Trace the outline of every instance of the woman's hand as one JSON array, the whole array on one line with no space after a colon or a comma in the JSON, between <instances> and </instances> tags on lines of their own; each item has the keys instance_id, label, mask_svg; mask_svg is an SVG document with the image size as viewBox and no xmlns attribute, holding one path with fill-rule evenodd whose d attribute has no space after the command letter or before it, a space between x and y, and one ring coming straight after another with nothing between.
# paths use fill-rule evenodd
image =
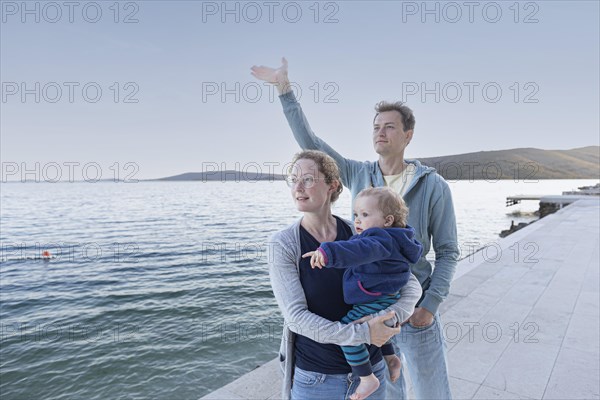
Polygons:
<instances>
[{"instance_id":1,"label":"woman's hand","mask_svg":"<svg viewBox=\"0 0 600 400\"><path fill-rule=\"evenodd\" d=\"M264 66L255 66L257 65L251 67L251 74L258 79L276 85L277 88L280 95L284 94L291 91L290 83L288 76L288 64L287 60L283 56L282 60L282 64L279 68L275 68Z\"/></svg>"},{"instance_id":2,"label":"woman's hand","mask_svg":"<svg viewBox=\"0 0 600 400\"><path fill-rule=\"evenodd\" d=\"M360 323L366 320L368 321L370 336L370 343L376 346L380 347L384 344L393 336L400 333L400 325L398 324L394 327L390 327L385 325L384 321L392 319L397 315L392 311L384 315L372 318L369 316L364 317L352 323Z\"/></svg>"}]
</instances>

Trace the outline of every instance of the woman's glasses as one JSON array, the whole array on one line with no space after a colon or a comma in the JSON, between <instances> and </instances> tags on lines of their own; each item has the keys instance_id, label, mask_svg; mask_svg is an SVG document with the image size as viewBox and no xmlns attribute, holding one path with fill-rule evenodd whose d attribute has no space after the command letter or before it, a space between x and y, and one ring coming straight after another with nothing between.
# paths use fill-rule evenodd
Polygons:
<instances>
[{"instance_id":1,"label":"woman's glasses","mask_svg":"<svg viewBox=\"0 0 600 400\"><path fill-rule=\"evenodd\" d=\"M304 188L310 188L320 179L324 179L322 178L315 178L314 176L310 175L304 175L303 177L299 178L295 176L286 176L285 180L287 184L290 188L294 188L298 183L301 183Z\"/></svg>"}]
</instances>

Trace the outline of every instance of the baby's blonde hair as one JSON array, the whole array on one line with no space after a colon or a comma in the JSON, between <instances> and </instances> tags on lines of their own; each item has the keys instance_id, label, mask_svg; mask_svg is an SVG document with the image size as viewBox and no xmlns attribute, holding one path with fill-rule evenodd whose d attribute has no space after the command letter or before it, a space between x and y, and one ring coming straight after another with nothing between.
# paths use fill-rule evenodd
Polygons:
<instances>
[{"instance_id":1,"label":"baby's blonde hair","mask_svg":"<svg viewBox=\"0 0 600 400\"><path fill-rule=\"evenodd\" d=\"M380 187L376 188L368 188L361 191L355 198L370 196L374 196L377 200L378 207L383 214L384 217L390 215L394 217L393 227L405 228L407 224L407 219L409 210L401 196L388 187Z\"/></svg>"}]
</instances>

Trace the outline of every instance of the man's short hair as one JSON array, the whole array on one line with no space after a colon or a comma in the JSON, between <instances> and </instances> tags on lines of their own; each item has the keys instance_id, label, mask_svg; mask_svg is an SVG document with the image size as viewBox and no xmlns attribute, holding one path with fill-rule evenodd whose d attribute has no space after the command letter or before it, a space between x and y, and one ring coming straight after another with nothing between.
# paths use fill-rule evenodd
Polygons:
<instances>
[{"instance_id":1,"label":"man's short hair","mask_svg":"<svg viewBox=\"0 0 600 400\"><path fill-rule=\"evenodd\" d=\"M381 101L375 105L375 110L376 112L375 119L379 113L384 112L391 111L395 111L400 112L404 131L413 130L415 126L415 117L413 111L401 101L393 102Z\"/></svg>"}]
</instances>

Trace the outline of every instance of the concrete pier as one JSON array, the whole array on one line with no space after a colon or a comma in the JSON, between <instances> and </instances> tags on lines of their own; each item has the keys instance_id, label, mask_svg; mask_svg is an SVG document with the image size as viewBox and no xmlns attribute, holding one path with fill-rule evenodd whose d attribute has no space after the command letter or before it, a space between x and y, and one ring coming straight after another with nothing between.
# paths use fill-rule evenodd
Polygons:
<instances>
[{"instance_id":1,"label":"concrete pier","mask_svg":"<svg viewBox=\"0 0 600 400\"><path fill-rule=\"evenodd\" d=\"M450 294L441 309L448 352L452 391L455 399L600 399L600 200L597 196L577 201L460 261ZM276 399L280 397L281 377L276 359L202 398L207 399Z\"/></svg>"}]
</instances>

